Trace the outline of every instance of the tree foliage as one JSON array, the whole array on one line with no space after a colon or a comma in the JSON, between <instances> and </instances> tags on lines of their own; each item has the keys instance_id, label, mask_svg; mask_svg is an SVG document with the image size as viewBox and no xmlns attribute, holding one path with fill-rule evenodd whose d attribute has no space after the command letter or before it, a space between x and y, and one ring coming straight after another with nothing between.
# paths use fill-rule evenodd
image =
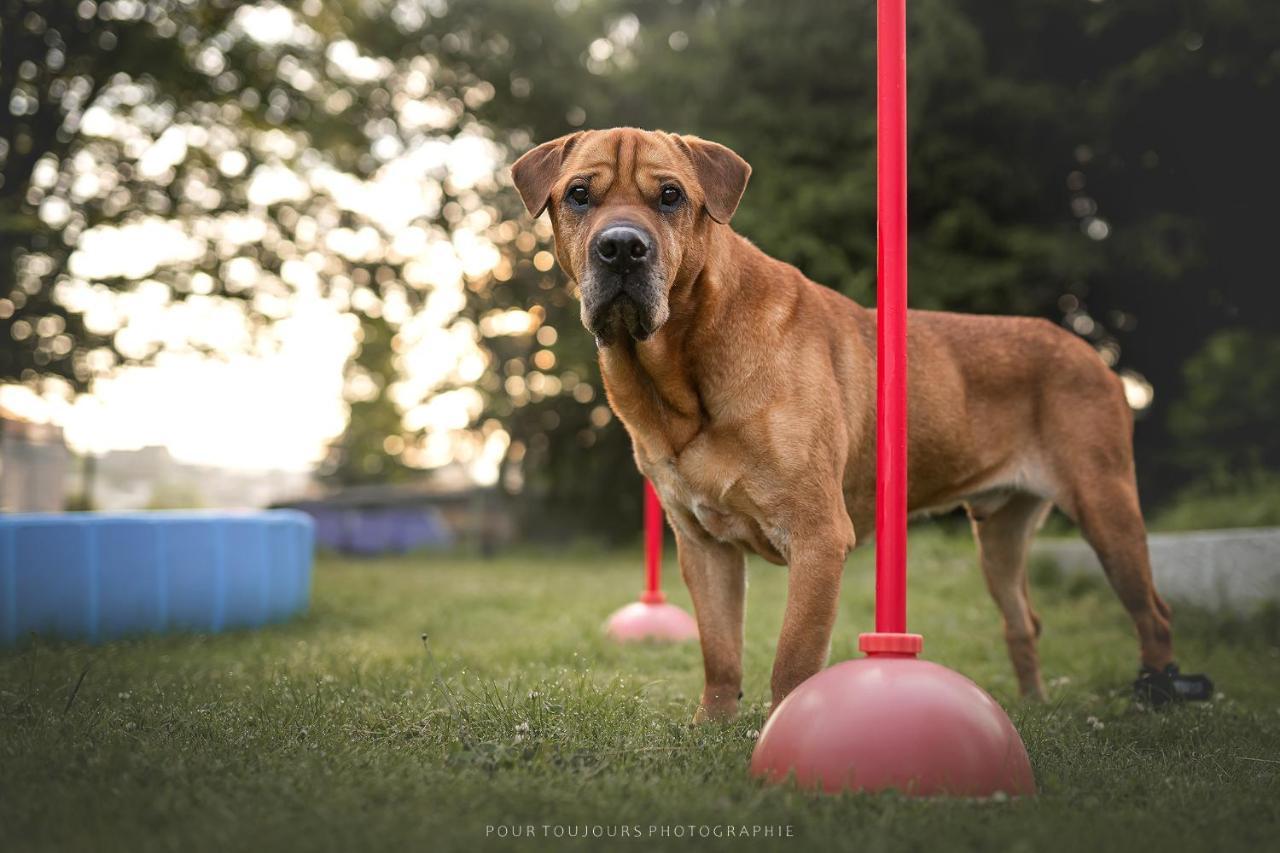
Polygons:
<instances>
[{"instance_id":1,"label":"tree foliage","mask_svg":"<svg viewBox=\"0 0 1280 853\"><path fill-rule=\"evenodd\" d=\"M429 250L453 245L458 232L480 235L497 220L482 199L497 187L488 173L463 182L450 159L460 142L482 160L496 155L473 111L492 95L492 85L439 58L465 48L478 57L501 49L490 42L467 43L445 22L446 4L356 3L239 4L230 0L0 0L0 104L7 114L0 126L0 341L0 382L62 383L78 393L123 364L144 363L166 349L220 350L216 341L133 328L120 297L143 292L170 304L184 300L208 311L231 302L242 312L254 348L272 347L272 327L299 299L322 298L357 316L357 325L394 337L402 324L424 311L451 315L448 293L460 263ZM396 377L380 369L376 411L384 412ZM400 437L404 427L382 419L383 439ZM330 462L350 456L351 436L345 437ZM395 187L394 205L370 189ZM416 436L405 435L406 461L412 462ZM403 373L398 349L389 366Z\"/></svg>"},{"instance_id":2,"label":"tree foliage","mask_svg":"<svg viewBox=\"0 0 1280 853\"><path fill-rule=\"evenodd\" d=\"M0 93L9 118L0 129L0 189L2 381L59 376L80 389L118 360L146 359L159 348L92 306L94 296L156 282L176 299L235 300L270 341L270 324L296 294L319 290L355 314L367 340L348 373L372 379L375 397L353 396L353 420L325 471L350 480L373 476L359 460L405 443L404 466L421 438L400 424L411 319L458 315L452 328L482 349L480 367L450 369L426 394L467 393L477 436L509 435L503 483L519 495L531 527L618 536L636 529L640 489L626 436L603 405L592 340L579 326L575 296L549 256L549 227L526 216L501 167L533 143L584 127L634 125L702 134L736 148L755 167L734 226L771 253L862 302L874 303L874 2L795 0L784 4L738 0L522 0L307 2L285 6L163 0L0 0ZM1138 465L1150 498L1227 466L1277 464L1257 427L1267 409L1225 389L1248 388L1279 333L1280 295L1268 283L1280 144L1277 90L1280 6L1258 0L1209 0L1196 4L912 0L910 16L911 300L918 307L1049 316L1091 341L1105 361L1155 387L1153 405L1138 414ZM73 255L95 232L154 221L176 226L189 248L155 269L77 270ZM466 271L459 299L423 246L466 240L492 248L492 263ZM397 215L352 203L343 187L398 180L413 203ZM499 170L459 184L441 151L470 140ZM1230 432L1233 457L1225 462L1206 448ZM292 184L295 192L268 196L263 187ZM1248 429L1220 425L1226 409Z\"/></svg>"},{"instance_id":3,"label":"tree foliage","mask_svg":"<svg viewBox=\"0 0 1280 853\"><path fill-rule=\"evenodd\" d=\"M1183 366L1186 393L1171 407L1170 429L1177 442L1178 460L1185 469L1200 475L1210 484L1221 488L1238 479L1247 479L1262 472L1280 472L1280 352L1280 338L1238 328L1215 331Z\"/></svg>"},{"instance_id":4,"label":"tree foliage","mask_svg":"<svg viewBox=\"0 0 1280 853\"><path fill-rule=\"evenodd\" d=\"M1138 412L1140 475L1156 501L1179 483L1205 475L1213 463L1187 452L1188 433L1168 430L1170 407L1188 393L1181 365L1223 325L1252 327L1259 336L1276 335L1280 296L1266 285L1269 245L1263 232L1276 223L1268 196L1280 177L1272 151L1280 147L1274 45L1280 36L1280 10L1267 4L1218 0L1172 14L1165 3L1083 4L1069 0L1008 6L923 0L910 4L911 302L925 308L1050 316L1093 343L1105 361L1155 388L1151 408ZM785 4L721 2L662 4L593 4L567 19L588 18L585 31L559 22L513 35L513 64L545 102L515 97L501 87L483 117L491 123L526 128L537 142L578 128L626 124L699 133L734 147L754 165L752 181L734 224L764 249L864 303L874 303L874 3L802 0ZM589 506L593 529L634 525L629 464L626 442L606 441L587 449L550 424L581 423L581 408L557 397L501 414L522 444L543 450L522 460L526 476L547 481L536 508ZM583 370L591 348L568 303L516 282L517 303L544 306L558 333L557 356ZM1271 464L1257 446L1259 411L1231 410L1254 428L1241 435L1258 464ZM499 372L515 367L508 352L493 363ZM1235 352L1239 372L1255 369Z\"/></svg>"}]
</instances>

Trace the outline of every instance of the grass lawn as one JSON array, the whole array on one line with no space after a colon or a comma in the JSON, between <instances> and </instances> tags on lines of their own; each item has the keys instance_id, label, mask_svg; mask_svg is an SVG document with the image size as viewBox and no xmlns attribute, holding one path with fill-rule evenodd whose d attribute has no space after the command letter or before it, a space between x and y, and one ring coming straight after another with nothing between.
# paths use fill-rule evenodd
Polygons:
<instances>
[{"instance_id":1,"label":"grass lawn","mask_svg":"<svg viewBox=\"0 0 1280 853\"><path fill-rule=\"evenodd\" d=\"M308 617L261 632L147 639L94 648L43 642L0 653L0 850L471 849L656 849L1047 850L1280 850L1280 630L1274 613L1245 620L1215 618L1183 608L1177 620L1179 657L1189 670L1208 670L1224 695L1208 705L1150 714L1133 707L1126 689L1136 670L1136 641L1119 603L1102 585L1035 571L1034 596L1046 626L1040 649L1052 700L1044 707L1018 704L995 607L987 599L970 542L924 529L912 536L912 627L926 635L926 656L969 674L1005 704L1026 741L1042 791L1038 798L1000 803L914 801L891 795L824 797L754 784L744 772L763 713L785 588L786 571L757 562L751 565L744 714L736 724L690 728L702 671L696 647L615 647L602 638L599 625L612 609L634 598L642 581L639 554L533 556L492 561L427 555L391 561L322 560ZM847 658L871 619L871 553L850 559L833 658ZM724 838L724 826L776 827L788 837ZM534 838L497 839L498 827L534 827ZM642 838L580 838L584 826ZM669 559L672 599L689 605Z\"/></svg>"}]
</instances>

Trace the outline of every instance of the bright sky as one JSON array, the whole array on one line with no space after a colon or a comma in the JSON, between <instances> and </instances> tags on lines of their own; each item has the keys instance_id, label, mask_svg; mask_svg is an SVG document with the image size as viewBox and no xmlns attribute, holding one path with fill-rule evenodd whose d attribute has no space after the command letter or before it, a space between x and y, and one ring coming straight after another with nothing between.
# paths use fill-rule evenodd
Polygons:
<instances>
[{"instance_id":1,"label":"bright sky","mask_svg":"<svg viewBox=\"0 0 1280 853\"><path fill-rule=\"evenodd\" d=\"M352 342L350 323L330 307L318 301L298 308L293 317L280 323L278 351L265 356L238 355L222 360L189 353L162 355L154 367L126 369L98 383L93 394L73 400L51 393L40 399L32 391L12 385L0 390L0 400L6 407L32 419L49 420L62 426L69 445L78 452L96 452L164 444L178 460L237 469L309 470L322 454L325 441L342 430L345 415L342 404L343 367Z\"/></svg>"}]
</instances>

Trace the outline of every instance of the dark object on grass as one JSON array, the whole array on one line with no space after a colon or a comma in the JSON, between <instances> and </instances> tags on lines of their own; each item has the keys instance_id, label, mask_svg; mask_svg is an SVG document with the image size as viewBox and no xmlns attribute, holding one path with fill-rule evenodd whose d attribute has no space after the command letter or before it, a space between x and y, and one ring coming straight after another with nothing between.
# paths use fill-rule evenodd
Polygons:
<instances>
[{"instance_id":1,"label":"dark object on grass","mask_svg":"<svg viewBox=\"0 0 1280 853\"><path fill-rule=\"evenodd\" d=\"M1214 690L1213 683L1209 677L1203 674L1182 675L1176 663L1170 663L1162 670L1143 665L1134 684L1135 695L1140 701L1159 707L1171 702L1186 701L1206 701L1212 698Z\"/></svg>"}]
</instances>

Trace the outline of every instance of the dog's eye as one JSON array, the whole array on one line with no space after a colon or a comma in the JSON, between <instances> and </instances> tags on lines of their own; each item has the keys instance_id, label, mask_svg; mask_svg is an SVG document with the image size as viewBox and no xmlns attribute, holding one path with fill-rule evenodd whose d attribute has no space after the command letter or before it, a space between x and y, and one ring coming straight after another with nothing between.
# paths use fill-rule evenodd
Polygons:
<instances>
[{"instance_id":1,"label":"dog's eye","mask_svg":"<svg viewBox=\"0 0 1280 853\"><path fill-rule=\"evenodd\" d=\"M589 202L589 191L587 187L583 185L576 185L568 190L566 198L573 205L577 207L585 207Z\"/></svg>"},{"instance_id":2,"label":"dog's eye","mask_svg":"<svg viewBox=\"0 0 1280 853\"><path fill-rule=\"evenodd\" d=\"M679 203L682 198L681 190L678 187L669 185L662 188L660 195L660 205L663 209L668 210L674 209Z\"/></svg>"}]
</instances>

